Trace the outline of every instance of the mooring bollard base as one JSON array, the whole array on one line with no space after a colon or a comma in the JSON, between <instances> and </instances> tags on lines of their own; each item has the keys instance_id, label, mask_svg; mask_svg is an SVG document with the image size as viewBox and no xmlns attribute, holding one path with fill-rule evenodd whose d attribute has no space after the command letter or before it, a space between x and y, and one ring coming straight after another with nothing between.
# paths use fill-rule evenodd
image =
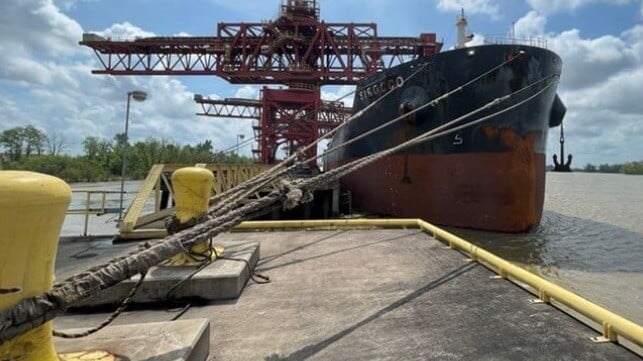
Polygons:
<instances>
[{"instance_id":1,"label":"mooring bollard base","mask_svg":"<svg viewBox=\"0 0 643 361\"><path fill-rule=\"evenodd\" d=\"M208 320L195 319L170 322L135 324L108 327L95 334L79 339L55 339L55 347L62 361L88 360L95 361L145 361L205 361L209 352L210 333ZM76 330L63 330L67 332L83 331L81 328Z\"/></svg>"},{"instance_id":2,"label":"mooring bollard base","mask_svg":"<svg viewBox=\"0 0 643 361\"><path fill-rule=\"evenodd\" d=\"M239 297L250 276L250 269L253 269L259 260L260 250L258 242L218 242L225 250L222 256L227 259L217 259L212 263L196 273L198 266L182 266L154 267L149 270L143 283L137 292L132 302L140 304L153 303L163 303L171 300L190 299L198 299L212 301L234 299ZM138 280L140 276L135 276L93 296L86 300L74 305L74 308L86 308L119 304L127 296ZM184 282L177 286L180 281Z\"/></svg>"}]
</instances>

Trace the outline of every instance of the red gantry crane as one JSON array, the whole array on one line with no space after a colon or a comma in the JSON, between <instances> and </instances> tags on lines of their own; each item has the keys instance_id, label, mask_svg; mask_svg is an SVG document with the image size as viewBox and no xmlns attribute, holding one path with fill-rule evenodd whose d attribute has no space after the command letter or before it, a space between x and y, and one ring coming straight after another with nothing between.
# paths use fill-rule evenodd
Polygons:
<instances>
[{"instance_id":1,"label":"red gantry crane","mask_svg":"<svg viewBox=\"0 0 643 361\"><path fill-rule=\"evenodd\" d=\"M278 19L257 23L219 23L216 37L155 37L120 40L106 38L93 34L84 34L80 44L92 48L97 56L102 69L94 70L93 74L128 75L216 75L234 84L274 84L287 85L287 89L262 88L260 100L244 99L211 100L195 95L195 101L203 106L203 115L216 117L249 118L258 120L253 125L258 145L253 151L261 163L275 163L278 149L285 144L287 152L294 152L340 124L352 112L341 103L321 101L320 85L351 85L383 69L422 56L432 55L440 51L442 44L436 41L435 33L426 33L416 37L378 37L376 23L327 23L319 19L319 8L316 0L283 0ZM311 149L306 156L316 156L316 149Z\"/></svg>"}]
</instances>

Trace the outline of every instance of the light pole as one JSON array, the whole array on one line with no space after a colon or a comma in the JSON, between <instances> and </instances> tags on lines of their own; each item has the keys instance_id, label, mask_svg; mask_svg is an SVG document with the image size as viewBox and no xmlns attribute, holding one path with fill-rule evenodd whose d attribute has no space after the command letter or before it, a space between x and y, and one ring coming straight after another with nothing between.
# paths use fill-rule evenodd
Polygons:
<instances>
[{"instance_id":1,"label":"light pole","mask_svg":"<svg viewBox=\"0 0 643 361\"><path fill-rule=\"evenodd\" d=\"M236 154L238 157L239 153L239 146L240 140L242 140L246 137L242 134L237 134L236 145Z\"/></svg>"},{"instance_id":2,"label":"light pole","mask_svg":"<svg viewBox=\"0 0 643 361\"><path fill-rule=\"evenodd\" d=\"M128 147L128 137L129 119L130 101L132 98L136 101L142 102L147 99L147 93L143 91L132 91L127 93L127 98L126 115L125 124L124 143L122 151L122 157L121 161L122 165L121 174L120 197L119 216L118 220L119 226L122 220L123 207L124 197L124 185L126 174L126 155Z\"/></svg>"}]
</instances>

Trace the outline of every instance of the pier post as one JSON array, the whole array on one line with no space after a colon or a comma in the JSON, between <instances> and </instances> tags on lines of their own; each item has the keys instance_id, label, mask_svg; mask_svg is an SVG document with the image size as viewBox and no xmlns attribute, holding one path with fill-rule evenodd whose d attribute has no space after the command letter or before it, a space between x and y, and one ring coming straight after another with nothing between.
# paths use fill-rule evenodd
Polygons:
<instances>
[{"instance_id":1,"label":"pier post","mask_svg":"<svg viewBox=\"0 0 643 361\"><path fill-rule=\"evenodd\" d=\"M199 218L206 215L209 207L209 200L211 196L214 184L214 175L210 170L200 167L186 167L175 171L172 175L172 181L175 199L175 206L174 219L178 224L179 229ZM163 265L179 266L194 263L193 258L186 254L179 254ZM210 252L208 242L203 242L192 247L191 251L200 254L206 254ZM216 258L216 254L220 254L224 251L222 247L216 246L212 253L212 259Z\"/></svg>"},{"instance_id":2,"label":"pier post","mask_svg":"<svg viewBox=\"0 0 643 361\"><path fill-rule=\"evenodd\" d=\"M71 199L71 190L65 182L55 177L30 172L8 171L0 171L0 311L13 306L23 299L41 294L52 288L55 259L60 231ZM0 360L43 361L58 361L52 339L52 326L49 322L41 326L0 345Z\"/></svg>"}]
</instances>

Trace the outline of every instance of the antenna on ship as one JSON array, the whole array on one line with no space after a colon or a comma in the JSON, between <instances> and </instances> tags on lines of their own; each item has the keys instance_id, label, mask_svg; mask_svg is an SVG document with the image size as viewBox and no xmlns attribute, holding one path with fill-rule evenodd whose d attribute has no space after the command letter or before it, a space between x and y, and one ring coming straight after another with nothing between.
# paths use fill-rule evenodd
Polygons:
<instances>
[{"instance_id":1,"label":"antenna on ship","mask_svg":"<svg viewBox=\"0 0 643 361\"><path fill-rule=\"evenodd\" d=\"M516 43L516 39L515 26L516 22L514 19L511 24L511 40L512 44L514 44Z\"/></svg>"},{"instance_id":2,"label":"antenna on ship","mask_svg":"<svg viewBox=\"0 0 643 361\"><path fill-rule=\"evenodd\" d=\"M474 37L474 34L468 32L468 23L463 7L461 13L457 18L456 26L457 28L457 42L455 46L455 49L464 48L466 43L471 41Z\"/></svg>"}]
</instances>

